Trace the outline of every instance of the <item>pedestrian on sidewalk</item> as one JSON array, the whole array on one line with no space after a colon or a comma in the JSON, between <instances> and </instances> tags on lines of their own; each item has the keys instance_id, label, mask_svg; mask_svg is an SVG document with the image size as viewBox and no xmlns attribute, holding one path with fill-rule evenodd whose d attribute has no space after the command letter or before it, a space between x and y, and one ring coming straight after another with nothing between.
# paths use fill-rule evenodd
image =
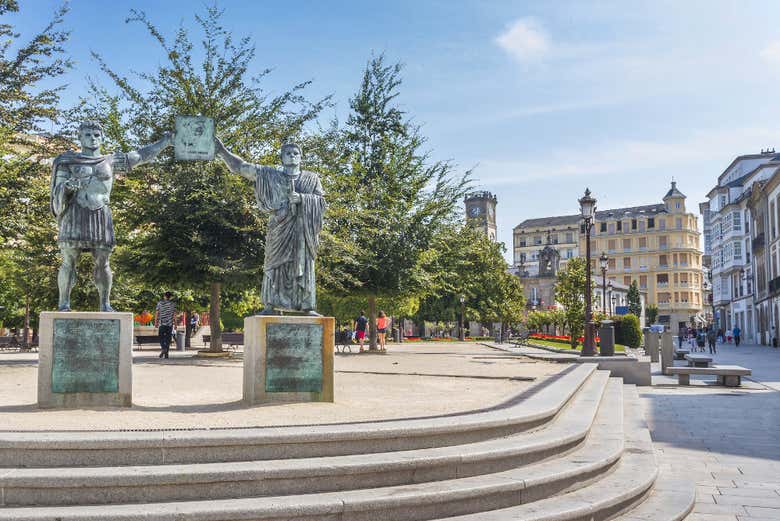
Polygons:
<instances>
[{"instance_id":1,"label":"pedestrian on sidewalk","mask_svg":"<svg viewBox=\"0 0 780 521\"><path fill-rule=\"evenodd\" d=\"M355 335L360 344L359 352L364 352L364 341L366 334L366 330L368 323L368 319L365 315L364 311L361 311L360 316L355 319L352 329L355 331Z\"/></svg>"},{"instance_id":2,"label":"pedestrian on sidewalk","mask_svg":"<svg viewBox=\"0 0 780 521\"><path fill-rule=\"evenodd\" d=\"M377 334L379 342L379 348L382 353L386 351L385 345L386 339L386 334L389 321L384 311L380 310L379 315L376 320Z\"/></svg>"},{"instance_id":3,"label":"pedestrian on sidewalk","mask_svg":"<svg viewBox=\"0 0 780 521\"><path fill-rule=\"evenodd\" d=\"M737 347L739 346L740 342L741 329L737 326L735 326L732 332L734 337L735 345Z\"/></svg>"},{"instance_id":4,"label":"pedestrian on sidewalk","mask_svg":"<svg viewBox=\"0 0 780 521\"><path fill-rule=\"evenodd\" d=\"M169 349L172 337L173 326L176 316L175 304L171 299L173 294L169 291L164 292L164 298L157 303L155 314L155 325L158 329L159 340L161 348L159 358L169 358Z\"/></svg>"},{"instance_id":5,"label":"pedestrian on sidewalk","mask_svg":"<svg viewBox=\"0 0 780 521\"><path fill-rule=\"evenodd\" d=\"M709 354L713 354L717 353L716 348L716 344L717 334L714 328L711 327L707 333L707 338L709 349Z\"/></svg>"},{"instance_id":6,"label":"pedestrian on sidewalk","mask_svg":"<svg viewBox=\"0 0 780 521\"><path fill-rule=\"evenodd\" d=\"M681 350L683 346L683 342L685 337L687 337L687 330L684 328L679 328L678 333L678 349Z\"/></svg>"}]
</instances>

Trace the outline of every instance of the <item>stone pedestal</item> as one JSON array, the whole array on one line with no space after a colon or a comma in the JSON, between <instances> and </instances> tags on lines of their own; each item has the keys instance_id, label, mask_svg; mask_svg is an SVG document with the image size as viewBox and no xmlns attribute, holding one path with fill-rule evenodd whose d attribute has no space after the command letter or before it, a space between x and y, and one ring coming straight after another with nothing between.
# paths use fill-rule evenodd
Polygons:
<instances>
[{"instance_id":1,"label":"stone pedestal","mask_svg":"<svg viewBox=\"0 0 780 521\"><path fill-rule=\"evenodd\" d=\"M646 335L645 343L646 355L650 356L651 362L659 362L659 335L655 332L649 331Z\"/></svg>"},{"instance_id":2,"label":"stone pedestal","mask_svg":"<svg viewBox=\"0 0 780 521\"><path fill-rule=\"evenodd\" d=\"M311 401L334 402L334 335L335 319L330 317L288 316L252 316L244 319L244 368L243 399L246 404L273 402L306 402Z\"/></svg>"},{"instance_id":3,"label":"stone pedestal","mask_svg":"<svg viewBox=\"0 0 780 521\"><path fill-rule=\"evenodd\" d=\"M131 407L132 403L132 355L133 313L101 312L41 312L40 319L38 381L38 406L45 408Z\"/></svg>"},{"instance_id":4,"label":"stone pedestal","mask_svg":"<svg viewBox=\"0 0 780 521\"><path fill-rule=\"evenodd\" d=\"M665 331L661 336L661 368L663 374L667 374L667 368L673 366L674 348L673 338L671 332Z\"/></svg>"}]
</instances>

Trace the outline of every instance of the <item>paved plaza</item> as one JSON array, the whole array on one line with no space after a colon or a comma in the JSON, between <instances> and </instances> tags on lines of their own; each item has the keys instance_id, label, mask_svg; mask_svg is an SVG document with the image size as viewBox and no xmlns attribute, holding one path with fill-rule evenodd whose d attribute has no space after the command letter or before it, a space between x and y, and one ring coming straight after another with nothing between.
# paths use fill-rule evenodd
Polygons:
<instances>
[{"instance_id":1,"label":"paved plaza","mask_svg":"<svg viewBox=\"0 0 780 521\"><path fill-rule=\"evenodd\" d=\"M651 435L662 466L672 470L675 475L687 476L697 487L696 505L687 521L780 521L780 392L780 350L762 346L749 345L719 344L713 363L742 365L753 370L749 389L732 389L711 385L643 387L639 389ZM695 383L714 381L714 377L697 378Z\"/></svg>"}]
</instances>

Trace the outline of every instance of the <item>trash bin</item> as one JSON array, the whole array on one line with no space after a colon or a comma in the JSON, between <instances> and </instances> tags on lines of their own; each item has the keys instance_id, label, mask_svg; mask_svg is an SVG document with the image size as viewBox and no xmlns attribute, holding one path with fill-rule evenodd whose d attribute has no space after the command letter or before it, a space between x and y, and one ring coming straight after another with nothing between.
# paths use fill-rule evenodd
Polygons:
<instances>
[{"instance_id":1,"label":"trash bin","mask_svg":"<svg viewBox=\"0 0 780 521\"><path fill-rule=\"evenodd\" d=\"M177 330L176 335L176 350L179 351L184 351L185 349L185 333L186 332Z\"/></svg>"}]
</instances>

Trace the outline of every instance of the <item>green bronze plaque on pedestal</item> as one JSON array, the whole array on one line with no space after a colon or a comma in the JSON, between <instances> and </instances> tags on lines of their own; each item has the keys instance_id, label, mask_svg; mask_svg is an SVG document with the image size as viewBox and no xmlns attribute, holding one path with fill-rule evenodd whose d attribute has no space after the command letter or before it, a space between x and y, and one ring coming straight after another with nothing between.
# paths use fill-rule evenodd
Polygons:
<instances>
[{"instance_id":1,"label":"green bronze plaque on pedestal","mask_svg":"<svg viewBox=\"0 0 780 521\"><path fill-rule=\"evenodd\" d=\"M81 392L94 393L115 393L119 390L120 321L111 319L55 319L53 330L53 355L51 388L53 393L77 393Z\"/></svg>"},{"instance_id":2,"label":"green bronze plaque on pedestal","mask_svg":"<svg viewBox=\"0 0 780 521\"><path fill-rule=\"evenodd\" d=\"M265 387L266 392L322 392L323 370L322 352L323 348L323 327L319 324L294 324L275 323L267 325L266 334L266 364Z\"/></svg>"}]
</instances>

